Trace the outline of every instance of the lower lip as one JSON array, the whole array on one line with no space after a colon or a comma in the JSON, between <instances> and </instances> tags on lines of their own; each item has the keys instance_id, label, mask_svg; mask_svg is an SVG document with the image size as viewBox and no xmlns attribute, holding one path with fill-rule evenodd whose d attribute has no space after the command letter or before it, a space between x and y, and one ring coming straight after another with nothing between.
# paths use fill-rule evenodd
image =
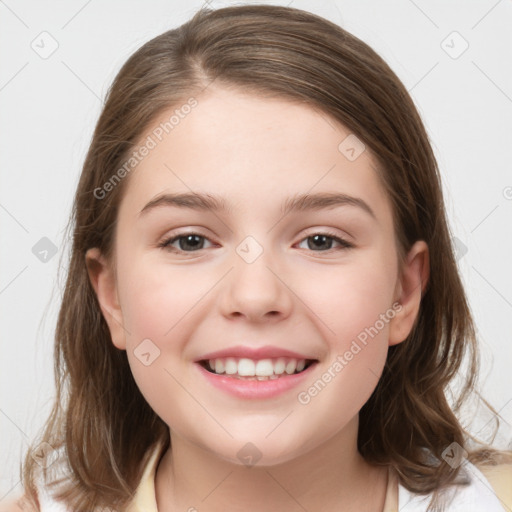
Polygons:
<instances>
[{"instance_id":1,"label":"lower lip","mask_svg":"<svg viewBox=\"0 0 512 512\"><path fill-rule=\"evenodd\" d=\"M290 390L304 381L311 373L317 364L317 361L301 372L297 374L288 375L271 380L257 381L259 380L247 380L230 377L209 372L201 364L195 363L200 372L212 385L221 390L239 398L250 399L260 399L271 398Z\"/></svg>"}]
</instances>

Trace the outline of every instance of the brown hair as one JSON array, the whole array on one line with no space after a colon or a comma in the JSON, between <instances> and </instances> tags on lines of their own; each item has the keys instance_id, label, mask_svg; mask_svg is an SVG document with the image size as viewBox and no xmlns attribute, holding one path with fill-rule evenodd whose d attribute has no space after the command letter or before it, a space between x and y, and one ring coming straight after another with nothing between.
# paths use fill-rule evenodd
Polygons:
<instances>
[{"instance_id":1,"label":"brown hair","mask_svg":"<svg viewBox=\"0 0 512 512\"><path fill-rule=\"evenodd\" d=\"M55 356L56 402L40 440L63 450L71 484L60 489L58 495L74 510L89 510L103 506L121 510L129 502L139 482L149 451L159 443L170 444L168 427L149 406L134 382L125 352L114 347L86 269L85 252L96 246L109 258L113 258L114 230L119 203L128 179L124 179L100 200L95 194L125 162L152 121L166 109L182 103L212 82L290 101L303 102L342 123L361 139L380 163L380 176L393 204L395 230L399 246L400 262L415 241L424 239L430 248L430 277L413 331L403 343L390 347L384 371L372 396L360 411L358 449L368 462L390 465L398 471L401 483L412 492L429 493L454 483L460 468L442 462L442 453L453 441L466 448L472 461L483 461L499 454L488 445L472 451L468 442L478 440L465 430L455 415L475 387L478 367L475 329L459 275L446 219L439 172L427 134L409 94L392 70L370 47L335 24L299 9L265 5L246 5L213 10L201 8L190 21L149 41L128 59L113 82L94 133L76 193L71 221L73 232L71 259L56 331ZM37 467L29 450L22 470L27 498L37 504L34 482ZM468 371L452 410L444 392L468 356Z\"/></svg>"}]
</instances>

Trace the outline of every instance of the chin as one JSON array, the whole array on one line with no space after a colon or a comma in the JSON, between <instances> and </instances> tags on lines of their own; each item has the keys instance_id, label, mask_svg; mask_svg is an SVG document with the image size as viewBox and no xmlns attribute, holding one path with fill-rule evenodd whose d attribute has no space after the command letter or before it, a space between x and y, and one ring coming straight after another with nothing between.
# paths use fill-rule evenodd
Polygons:
<instances>
[{"instance_id":1,"label":"chin","mask_svg":"<svg viewBox=\"0 0 512 512\"><path fill-rule=\"evenodd\" d=\"M230 440L229 445L210 447L207 449L219 458L229 463L243 467L272 467L292 461L304 453L300 448L303 444L298 446L286 445L284 439L277 437L273 440L265 439L265 436L253 436L251 441L251 436L247 435L243 440Z\"/></svg>"}]
</instances>

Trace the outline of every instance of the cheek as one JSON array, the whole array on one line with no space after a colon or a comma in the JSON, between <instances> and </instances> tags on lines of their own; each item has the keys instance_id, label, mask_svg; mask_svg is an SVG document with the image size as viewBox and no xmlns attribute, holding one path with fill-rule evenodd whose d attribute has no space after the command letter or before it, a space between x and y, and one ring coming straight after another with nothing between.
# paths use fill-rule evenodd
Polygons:
<instances>
[{"instance_id":1,"label":"cheek","mask_svg":"<svg viewBox=\"0 0 512 512\"><path fill-rule=\"evenodd\" d=\"M388 338L389 322L395 311L386 307L388 303L380 295L375 281L370 294L366 286L353 286L352 293L333 295L332 300L323 310L322 320L329 326L329 330L324 329L324 335L328 345L328 353L319 370L311 380L298 390L296 398L306 423L311 421L307 418L322 418L322 431L326 438L336 433L351 418L356 416L375 390L386 362L388 350ZM343 280L348 285L351 280ZM312 428L316 421L311 420Z\"/></svg>"},{"instance_id":2,"label":"cheek","mask_svg":"<svg viewBox=\"0 0 512 512\"><path fill-rule=\"evenodd\" d=\"M212 286L211 279L206 279L195 273L185 272L177 267L171 270L170 267L150 265L127 261L124 267L123 282L119 284L123 300L122 309L127 331L126 351L133 376L139 389L151 407L168 425L185 435L191 424L204 424L204 418L200 409L191 407L191 397L183 387L186 377L183 373L182 360L185 356L187 343L193 330L192 320L203 307L201 299ZM176 415L175 411L187 411L186 416Z\"/></svg>"},{"instance_id":3,"label":"cheek","mask_svg":"<svg viewBox=\"0 0 512 512\"><path fill-rule=\"evenodd\" d=\"M329 269L316 267L301 273L295 283L294 290L307 306L316 324L320 326L325 337L332 341L333 349L342 350L348 342L375 324L384 336L387 332L388 322L382 323L383 316L394 314L392 306L396 275L382 250L372 252L351 262Z\"/></svg>"},{"instance_id":4,"label":"cheek","mask_svg":"<svg viewBox=\"0 0 512 512\"><path fill-rule=\"evenodd\" d=\"M144 261L126 266L124 284L120 282L121 296L123 297L122 310L126 328L131 333L130 340L132 344L140 342L139 337L154 339L158 343L165 339L174 338L173 333L179 330L180 324L205 295L211 287L211 276L205 277L204 273L185 272L178 266L172 269L166 266L144 265ZM120 275L123 275L120 267Z\"/></svg>"},{"instance_id":5,"label":"cheek","mask_svg":"<svg viewBox=\"0 0 512 512\"><path fill-rule=\"evenodd\" d=\"M219 278L209 272L185 272L183 266L156 265L146 262L142 256L138 261L134 257L118 263L119 273L124 279L119 283L124 324L126 329L126 351L133 375L143 395L158 414L164 417L169 408L169 396L176 405L183 399L183 403L179 407L186 407L188 398L172 375L176 375L179 380L184 376L176 374L181 371L183 361L189 356L187 350L188 342L197 324L194 319L203 317L212 306L208 293ZM164 388L168 393L161 393Z\"/></svg>"},{"instance_id":6,"label":"cheek","mask_svg":"<svg viewBox=\"0 0 512 512\"><path fill-rule=\"evenodd\" d=\"M310 272L298 282L296 290L305 298L313 320L327 342L328 354L319 380L309 383L297 400L304 405L311 404L318 414L326 414L333 427L349 412L355 414L362 407L376 387L387 357L389 324L397 312L392 306L395 277L392 267L382 251L358 260L357 264L338 268L329 273L322 271ZM337 407L327 414L335 401Z\"/></svg>"}]
</instances>

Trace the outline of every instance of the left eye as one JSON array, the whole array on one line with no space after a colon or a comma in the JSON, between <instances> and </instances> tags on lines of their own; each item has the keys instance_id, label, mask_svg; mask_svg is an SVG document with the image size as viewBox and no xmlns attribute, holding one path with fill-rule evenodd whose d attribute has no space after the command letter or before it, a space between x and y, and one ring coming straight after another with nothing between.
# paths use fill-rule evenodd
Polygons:
<instances>
[{"instance_id":1,"label":"left eye","mask_svg":"<svg viewBox=\"0 0 512 512\"><path fill-rule=\"evenodd\" d=\"M313 250L317 252L327 252L322 250L318 251L318 248L322 249L322 246L328 245L327 250L332 249L333 242L337 243L344 249L352 248L353 244L350 243L343 239L332 234L326 233L318 233L309 236L305 238L302 242L306 241L308 248Z\"/></svg>"},{"instance_id":2,"label":"left eye","mask_svg":"<svg viewBox=\"0 0 512 512\"><path fill-rule=\"evenodd\" d=\"M167 249L173 252L194 252L203 249L205 240L209 242L207 238L201 235L194 233L189 233L176 236L165 240L160 243L159 247ZM316 233L303 239L300 243L307 242L307 248L316 252L325 252L332 249L333 242L339 244L341 249L348 249L354 247L351 243L333 234L325 233ZM173 246L178 242L178 247Z\"/></svg>"},{"instance_id":3,"label":"left eye","mask_svg":"<svg viewBox=\"0 0 512 512\"><path fill-rule=\"evenodd\" d=\"M167 248L174 252L178 252L180 251L187 252L191 252L203 249L203 243L207 238L194 233L190 233L177 236L163 241L159 246L160 247ZM179 248L173 247L173 244L178 242ZM191 248L187 251L186 247Z\"/></svg>"}]
</instances>

